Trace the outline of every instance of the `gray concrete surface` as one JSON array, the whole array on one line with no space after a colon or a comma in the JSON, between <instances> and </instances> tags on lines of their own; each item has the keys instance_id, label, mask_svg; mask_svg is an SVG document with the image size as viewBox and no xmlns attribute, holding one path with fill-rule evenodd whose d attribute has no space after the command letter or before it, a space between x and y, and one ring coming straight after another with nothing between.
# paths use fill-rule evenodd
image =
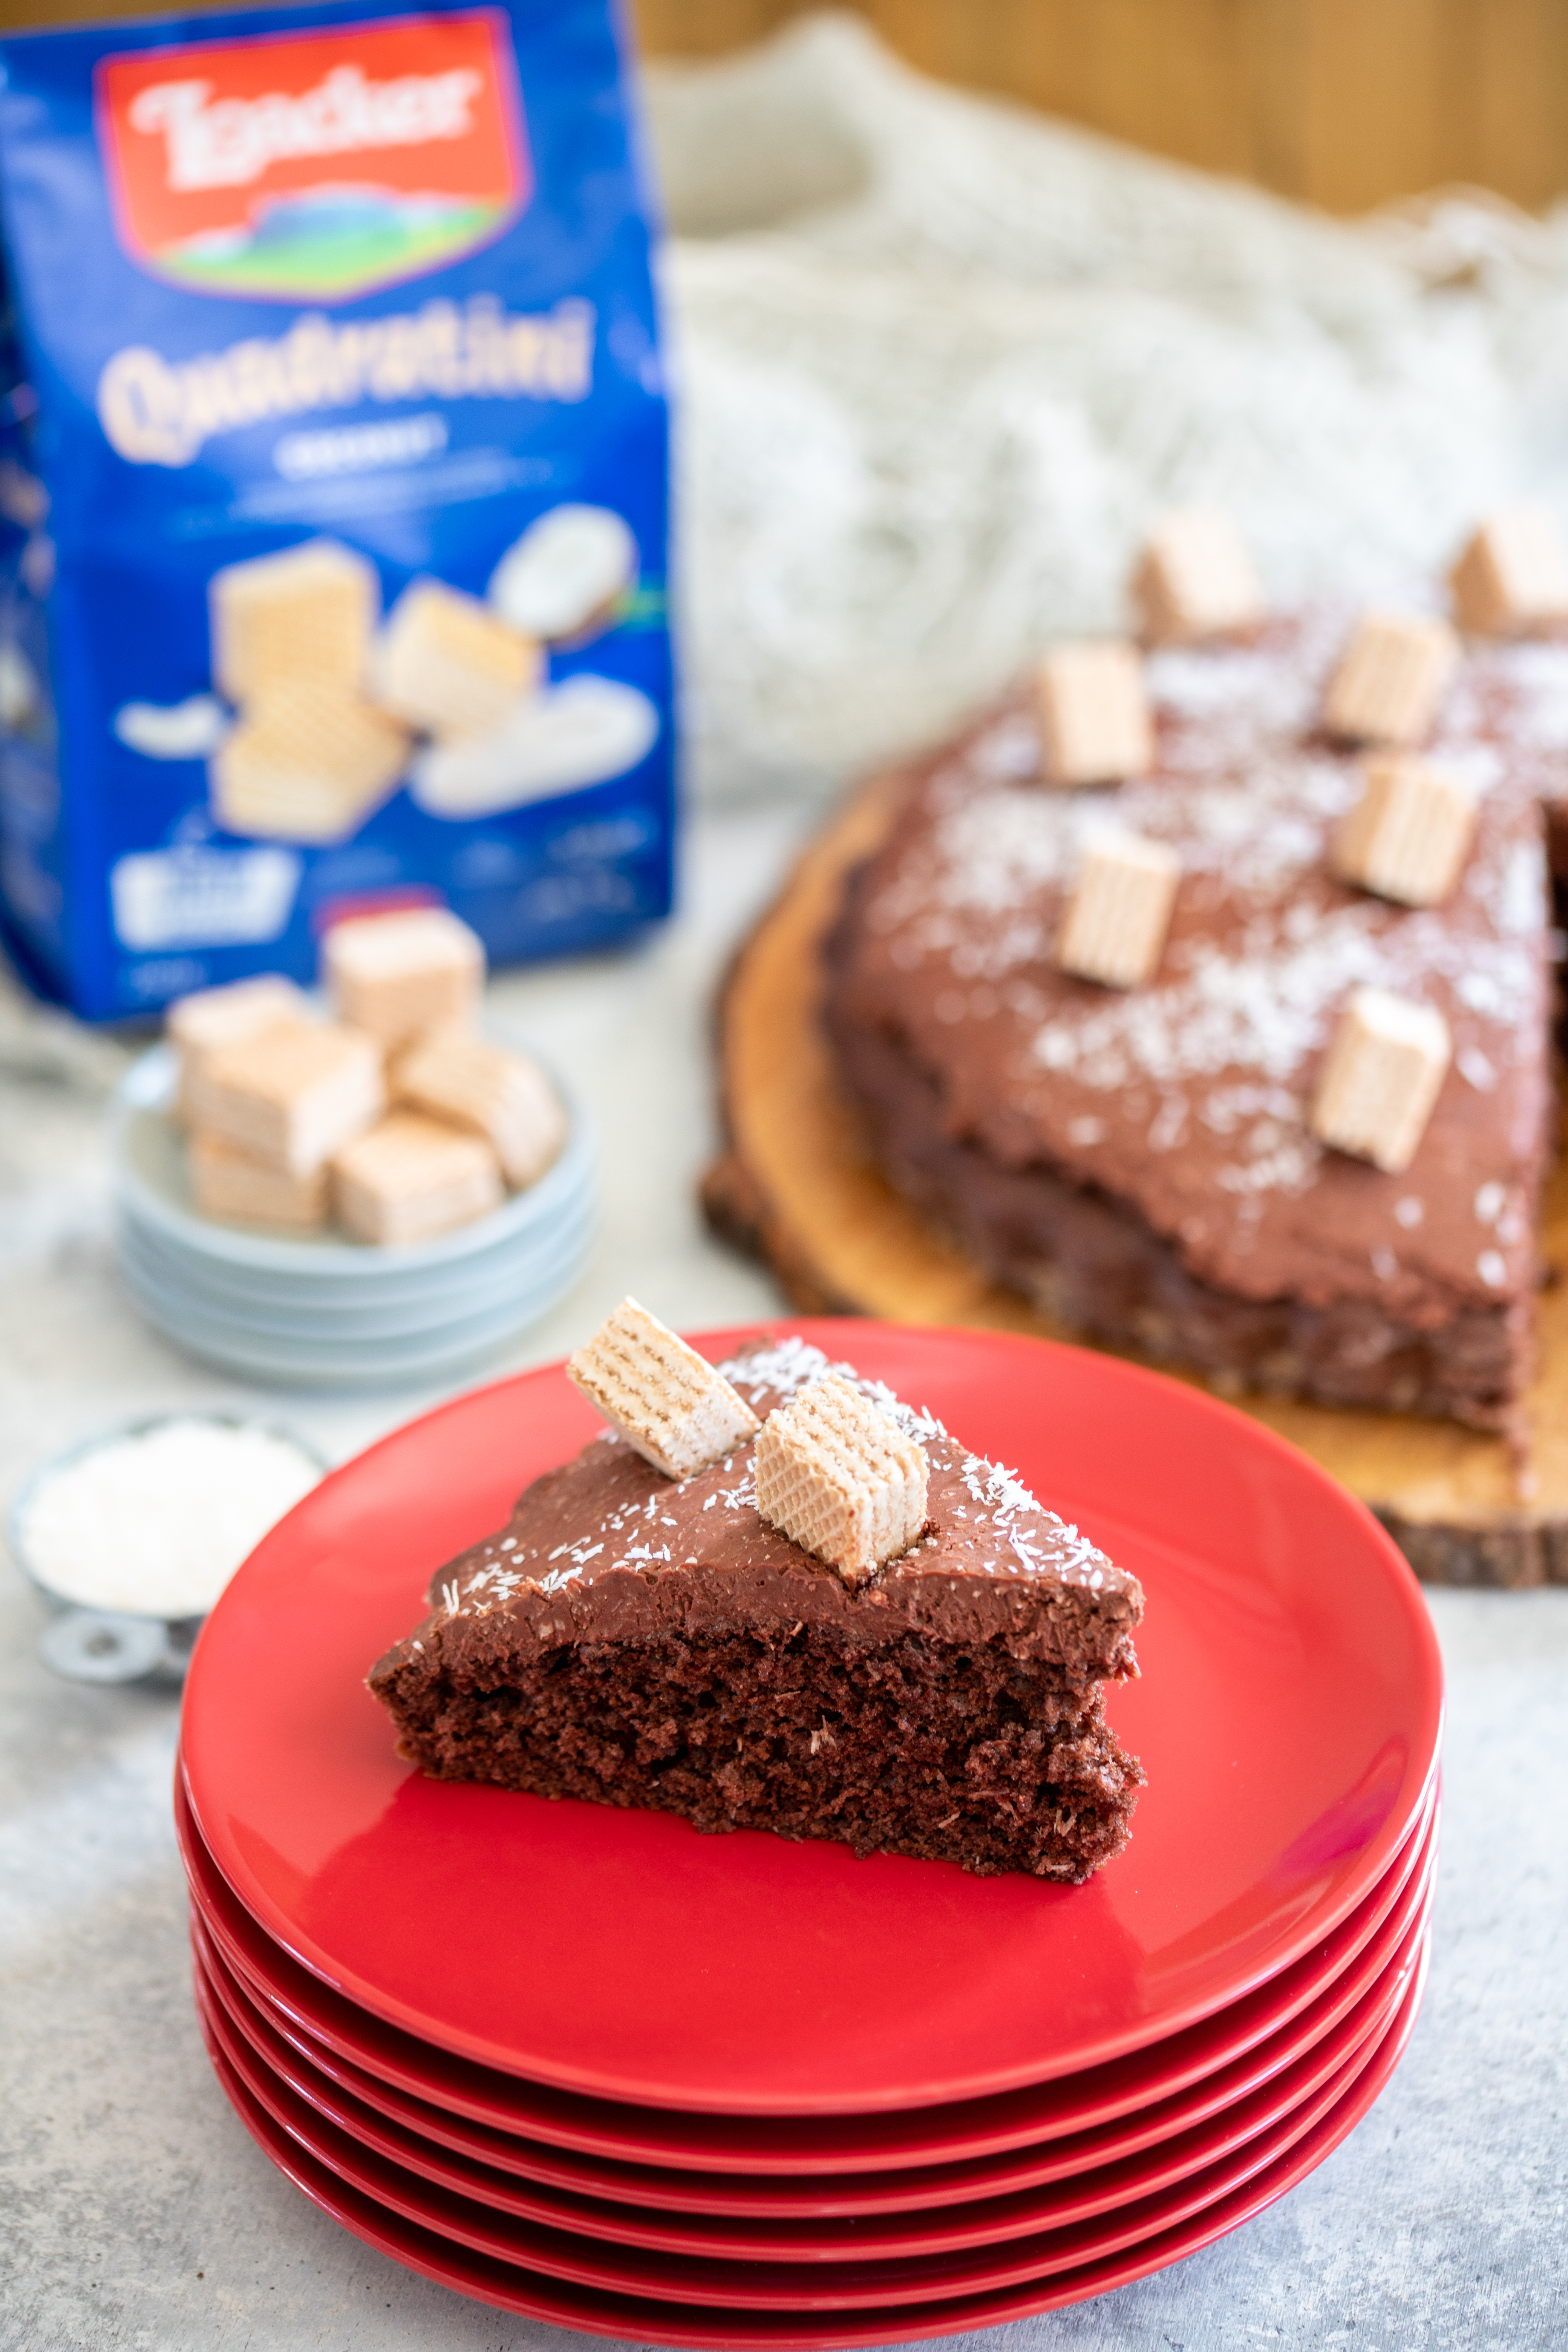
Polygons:
<instances>
[{"instance_id":1,"label":"gray concrete surface","mask_svg":"<svg viewBox=\"0 0 1568 2352\"><path fill-rule=\"evenodd\" d=\"M148 2352L534 2352L583 2341L447 2294L367 2251L276 2174L230 2112L209 2070L191 2011L183 1899L167 1801L178 1705L155 1690L89 1691L53 1680L36 1657L41 1607L10 1566L0 1562L0 2347L10 2352L148 2347ZM1215 2352L1229 2346L1394 2352L1568 2344L1563 2252L1568 2189L1568 1817L1562 1759L1568 1721L1568 1592L1432 1595L1451 1681L1442 1870L1427 2003L1403 2068L1370 2117L1317 2174L1269 2212L1206 2254L1115 2295L972 2340L1001 2352ZM688 1325L741 1318L777 1305L764 1281L705 1239L691 1207L691 1180L711 1139L705 1034L710 990L731 940L776 877L802 814L709 816L695 833L686 913L642 953L500 982L505 1011L583 1075L606 1136L606 1234L579 1290L497 1369L560 1354L628 1286ZM279 1400L204 1371L143 1327L114 1275L100 1130L101 1098L121 1052L0 998L0 1507L39 1458L129 1412ZM431 1401L414 1392L388 1399L285 1399L282 1409L340 1457Z\"/></svg>"}]
</instances>

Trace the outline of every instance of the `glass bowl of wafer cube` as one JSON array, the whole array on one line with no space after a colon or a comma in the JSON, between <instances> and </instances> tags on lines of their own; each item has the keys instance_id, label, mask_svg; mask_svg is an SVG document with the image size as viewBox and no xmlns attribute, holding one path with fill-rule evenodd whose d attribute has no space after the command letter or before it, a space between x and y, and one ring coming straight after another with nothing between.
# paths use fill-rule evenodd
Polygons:
<instances>
[{"instance_id":1,"label":"glass bowl of wafer cube","mask_svg":"<svg viewBox=\"0 0 1568 2352\"><path fill-rule=\"evenodd\" d=\"M487 1357L558 1301L578 1276L595 1234L595 1154L588 1119L568 1084L536 1054L491 1034L483 1014L484 953L478 937L446 908L421 906L341 920L323 936L320 998L268 973L177 1000L169 1009L164 1040L130 1071L115 1102L113 1152L121 1271L147 1316L181 1346L241 1376L292 1386L383 1386L435 1379Z\"/></svg>"}]
</instances>

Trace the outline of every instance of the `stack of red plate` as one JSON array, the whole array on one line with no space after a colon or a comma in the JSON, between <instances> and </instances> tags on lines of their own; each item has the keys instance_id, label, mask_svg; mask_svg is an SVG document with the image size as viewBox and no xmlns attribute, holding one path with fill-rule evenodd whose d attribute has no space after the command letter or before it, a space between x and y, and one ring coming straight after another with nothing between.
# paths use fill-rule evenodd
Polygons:
<instances>
[{"instance_id":1,"label":"stack of red plate","mask_svg":"<svg viewBox=\"0 0 1568 2352\"><path fill-rule=\"evenodd\" d=\"M1367 2112L1404 2052L1422 1995L1435 1866L1441 1670L1419 1588L1374 1521L1302 1456L1202 1394L1106 1359L994 1334L796 1321L786 1325L889 1384L1014 1472L1145 1583L1142 1681L1110 1694L1112 1719L1149 1773L1127 1852L1080 1889L747 1833L702 1839L676 1819L425 1780L396 1758L391 1727L363 1685L377 1654L416 1622L432 1570L501 1522L527 1479L568 1456L597 1425L558 1367L480 1391L401 1432L329 1478L275 1531L237 1577L201 1637L188 1685L177 1809L191 1891L198 2005L216 2071L242 2120L283 2171L352 2231L414 2269L498 2307L604 2336L679 2346L852 2346L960 2333L1098 2294L1177 2260L1238 2226L1307 2175ZM715 1359L744 1334L699 1339Z\"/></svg>"}]
</instances>

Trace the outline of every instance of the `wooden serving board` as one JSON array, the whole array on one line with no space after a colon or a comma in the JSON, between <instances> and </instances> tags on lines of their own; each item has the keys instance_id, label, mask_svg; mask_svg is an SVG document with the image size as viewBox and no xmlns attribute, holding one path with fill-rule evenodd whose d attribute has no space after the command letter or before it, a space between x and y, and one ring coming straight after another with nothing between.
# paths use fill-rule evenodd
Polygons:
<instances>
[{"instance_id":1,"label":"wooden serving board","mask_svg":"<svg viewBox=\"0 0 1568 2352\"><path fill-rule=\"evenodd\" d=\"M717 1232L767 1261L794 1305L914 1323L982 1325L1068 1339L1077 1337L991 1280L877 1172L854 1108L839 1087L818 1022L820 942L837 911L846 872L879 846L897 812L901 781L890 776L868 784L811 846L735 960L719 1009L719 1050L727 1148L703 1181L703 1207ZM1302 1448L1378 1513L1422 1576L1437 1582L1519 1586L1568 1580L1568 1166L1561 1157L1546 1194L1542 1248L1552 1275L1541 1303L1541 1370L1531 1399L1529 1454L1521 1465L1504 1441L1438 1421L1330 1408L1224 1390L1231 1402Z\"/></svg>"}]
</instances>

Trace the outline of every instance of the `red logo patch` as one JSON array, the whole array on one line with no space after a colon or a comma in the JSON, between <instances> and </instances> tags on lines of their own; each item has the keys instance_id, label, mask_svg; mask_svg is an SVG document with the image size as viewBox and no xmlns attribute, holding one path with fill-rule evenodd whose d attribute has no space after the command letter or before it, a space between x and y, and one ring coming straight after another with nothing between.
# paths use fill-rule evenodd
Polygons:
<instances>
[{"instance_id":1,"label":"red logo patch","mask_svg":"<svg viewBox=\"0 0 1568 2352\"><path fill-rule=\"evenodd\" d=\"M489 242L522 211L532 187L509 35L500 16L476 12L106 58L96 74L98 126L122 244L141 267L194 290L252 299L331 302L424 274Z\"/></svg>"}]
</instances>

